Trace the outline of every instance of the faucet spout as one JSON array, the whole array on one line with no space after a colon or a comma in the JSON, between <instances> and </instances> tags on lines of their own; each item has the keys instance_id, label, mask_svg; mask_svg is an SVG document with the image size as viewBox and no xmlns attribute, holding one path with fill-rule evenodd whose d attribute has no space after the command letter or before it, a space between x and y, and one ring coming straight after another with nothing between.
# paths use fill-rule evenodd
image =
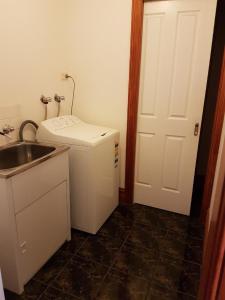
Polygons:
<instances>
[{"instance_id":1,"label":"faucet spout","mask_svg":"<svg viewBox=\"0 0 225 300\"><path fill-rule=\"evenodd\" d=\"M30 124L34 126L36 130L37 130L39 126L38 127L37 123L31 120L26 120L20 125L19 132L19 138L21 142L24 141L23 134L24 127L28 124Z\"/></svg>"}]
</instances>

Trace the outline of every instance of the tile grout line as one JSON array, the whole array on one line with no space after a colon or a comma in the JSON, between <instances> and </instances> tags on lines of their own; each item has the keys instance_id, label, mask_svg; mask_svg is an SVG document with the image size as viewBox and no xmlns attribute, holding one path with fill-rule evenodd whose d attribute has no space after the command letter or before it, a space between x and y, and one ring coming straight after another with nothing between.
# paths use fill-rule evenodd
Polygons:
<instances>
[{"instance_id":1,"label":"tile grout line","mask_svg":"<svg viewBox=\"0 0 225 300\"><path fill-rule=\"evenodd\" d=\"M131 228L128 232L126 237L118 250L117 253L112 261L112 262L103 278L96 293L96 298L100 292L100 291L102 287L103 283L108 275L112 269L115 262L119 253L125 244L131 232Z\"/></svg>"},{"instance_id":2,"label":"tile grout line","mask_svg":"<svg viewBox=\"0 0 225 300\"><path fill-rule=\"evenodd\" d=\"M108 264L101 262L97 261L94 259L89 257L85 257L79 254L79 251L84 245L87 241L86 240L79 249L74 256L74 257L77 256L79 258L81 258L87 261L91 261L99 264L104 266L108 268ZM130 233L132 229L133 228L128 229L126 234L124 238L120 239L123 240L117 251L117 253L119 252L125 241L128 237L128 236ZM105 237L103 236L99 236L100 239L101 237L104 241ZM113 261L111 264L114 262L114 258ZM88 238L89 240L89 237ZM108 237L107 238L108 240Z\"/></svg>"},{"instance_id":3,"label":"tile grout line","mask_svg":"<svg viewBox=\"0 0 225 300\"><path fill-rule=\"evenodd\" d=\"M87 242L90 236L87 236L85 239L78 248L75 252L71 257L71 259L73 259L81 249Z\"/></svg>"},{"instance_id":4,"label":"tile grout line","mask_svg":"<svg viewBox=\"0 0 225 300\"><path fill-rule=\"evenodd\" d=\"M188 296L192 296L190 297L195 298L195 295L189 294L190 293L186 293L182 291L181 291L175 287L176 288L168 288L167 286L166 290L171 292L175 292L174 291L181 294ZM163 285L159 283L159 286L163 288L165 287ZM162 253L160 253L160 258L162 258ZM154 274L153 273L152 280L154 278Z\"/></svg>"},{"instance_id":5,"label":"tile grout line","mask_svg":"<svg viewBox=\"0 0 225 300\"><path fill-rule=\"evenodd\" d=\"M88 238L87 236L84 241L81 243L80 248L79 246L76 252L75 250L75 254L74 254L70 257L66 263L62 268L57 274L55 278L47 284L45 289L44 290L37 299L37 300L41 299L41 298L44 294L48 288L54 288L56 287L52 287L52 283L59 277L68 265L72 260L73 258L76 254L81 248L85 243ZM36 281L40 283L45 284L42 281L34 279ZM62 290L56 289L59 291L63 293L66 293ZM62 252L64 251L62 250L61 250ZM71 294L70 296L72 296Z\"/></svg>"},{"instance_id":6,"label":"tile grout line","mask_svg":"<svg viewBox=\"0 0 225 300\"><path fill-rule=\"evenodd\" d=\"M195 296L194 295L183 292L177 289L175 289L176 292L184 295L192 297L194 300L195 298ZM183 259L184 263L185 262L191 263L200 267L201 267L201 264L191 261L185 260ZM168 228L167 227L165 237L169 237L168 236L169 233L173 232L175 232L170 229ZM168 254L168 258L171 259L176 260L174 261L179 260L179 258L175 258L169 255ZM147 224L141 223L139 222L135 222L135 224L144 225L149 225ZM153 229L152 226L149 226L149 231L154 231L154 227ZM149 281L149 288L148 292L152 289L151 284ZM153 279L155 274L154 271L151 278ZM174 293L174 289L166 289L169 291L173 291ZM160 252L160 257L163 257L161 256L164 252L162 253L160 250L161 254ZM203 240L199 239L197 240L201 241ZM148 295L148 293L146 296L146 300ZM198 239L193 239L196 240Z\"/></svg>"},{"instance_id":7,"label":"tile grout line","mask_svg":"<svg viewBox=\"0 0 225 300\"><path fill-rule=\"evenodd\" d=\"M52 287L52 285L51 285L61 274L70 262L72 258L71 256L66 263L62 268L57 274L55 278L47 284L45 289L37 299L38 300L42 297L48 288ZM44 283L35 279L34 280L43 284L44 284ZM63 292L62 290L59 291Z\"/></svg>"},{"instance_id":8,"label":"tile grout line","mask_svg":"<svg viewBox=\"0 0 225 300\"><path fill-rule=\"evenodd\" d=\"M62 273L71 261L77 256L79 257L78 251L86 244L90 237L88 235L78 248L75 252L68 260L61 270L57 275L54 280L47 284L45 289L44 290L40 295L37 300L41 299L41 298L44 294L48 288L53 288L69 296L77 297L78 299L80 298L74 295L70 294L69 294L60 289L53 287L52 284ZM115 257L103 278L100 284L100 286L96 294L97 295L105 278L108 274L112 267L116 258L117 257ZM130 234L131 228L127 234L127 235L122 244L118 250L118 253L122 247ZM40 283L44 284L42 281L36 280L34 280ZM87 259L90 261L97 262L91 259ZM106 266L103 264L102 264L102 265ZM100 262L99 264L101 264Z\"/></svg>"},{"instance_id":9,"label":"tile grout line","mask_svg":"<svg viewBox=\"0 0 225 300\"><path fill-rule=\"evenodd\" d=\"M76 300L80 300L83 299L79 297L79 296L68 293L56 287L49 286L48 288L51 288L57 290L57 291L62 293L68 296L70 296L76 299ZM41 298L36 299L38 300ZM42 294L41 297L43 294L42 292Z\"/></svg>"}]
</instances>

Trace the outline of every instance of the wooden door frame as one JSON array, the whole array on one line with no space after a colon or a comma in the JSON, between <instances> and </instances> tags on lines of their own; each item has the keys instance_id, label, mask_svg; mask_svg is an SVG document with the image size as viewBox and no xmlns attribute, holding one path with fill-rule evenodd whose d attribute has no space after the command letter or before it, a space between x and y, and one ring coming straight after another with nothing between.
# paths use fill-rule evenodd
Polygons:
<instances>
[{"instance_id":1,"label":"wooden door frame","mask_svg":"<svg viewBox=\"0 0 225 300\"><path fill-rule=\"evenodd\" d=\"M225 271L225 213L225 176L223 179L223 186L219 204L218 211L216 211L216 219L212 220L210 225L205 247L201 276L199 293L198 298L200 300L224 299L225 295L225 277L224 279Z\"/></svg>"},{"instance_id":2,"label":"wooden door frame","mask_svg":"<svg viewBox=\"0 0 225 300\"><path fill-rule=\"evenodd\" d=\"M140 72L141 66L142 41L143 23L144 2L146 0L132 0L132 12L131 35L130 58L129 87L128 96L127 130L126 145L126 154L125 177L125 189L121 191L121 197L125 202L129 203L133 203L134 181L135 163L136 141L137 120L139 93Z\"/></svg>"},{"instance_id":3,"label":"wooden door frame","mask_svg":"<svg viewBox=\"0 0 225 300\"><path fill-rule=\"evenodd\" d=\"M204 188L202 205L201 214L201 219L203 223L207 223L207 216L211 198L214 179L219 148L222 129L225 110L225 47L224 50L223 61L221 70L220 81L214 117L213 130L212 129L211 143L208 161L205 181Z\"/></svg>"}]
</instances>

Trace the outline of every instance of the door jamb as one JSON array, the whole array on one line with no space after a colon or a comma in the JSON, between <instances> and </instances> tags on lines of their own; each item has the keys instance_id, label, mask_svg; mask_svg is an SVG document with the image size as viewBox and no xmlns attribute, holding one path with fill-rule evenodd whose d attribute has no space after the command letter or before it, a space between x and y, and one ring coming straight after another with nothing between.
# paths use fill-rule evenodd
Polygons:
<instances>
[{"instance_id":1,"label":"door jamb","mask_svg":"<svg viewBox=\"0 0 225 300\"><path fill-rule=\"evenodd\" d=\"M125 191L123 191L125 194L124 201L128 203L133 203L134 180L135 164L136 141L137 119L139 92L140 73L141 63L142 41L143 24L143 20L144 4L145 0L132 0L132 12L131 35L130 58L129 87L128 98L127 128L126 149L125 181Z\"/></svg>"},{"instance_id":2,"label":"door jamb","mask_svg":"<svg viewBox=\"0 0 225 300\"><path fill-rule=\"evenodd\" d=\"M218 154L222 129L225 110L225 46L224 49L223 61L221 69L220 81L216 105L213 127L211 139L211 143L207 167L205 182L204 187L203 197L201 213L201 219L202 223L206 223L208 210L209 209L212 192L213 185L215 173Z\"/></svg>"},{"instance_id":3,"label":"door jamb","mask_svg":"<svg viewBox=\"0 0 225 300\"><path fill-rule=\"evenodd\" d=\"M224 299L225 291L225 280L223 277L225 273L225 255L224 251L225 245L225 226L225 178L223 182L223 187L221 195L220 204L217 219L212 221L210 225L208 237L206 243L206 247L203 260L200 283L198 299L210 300L213 299Z\"/></svg>"}]
</instances>

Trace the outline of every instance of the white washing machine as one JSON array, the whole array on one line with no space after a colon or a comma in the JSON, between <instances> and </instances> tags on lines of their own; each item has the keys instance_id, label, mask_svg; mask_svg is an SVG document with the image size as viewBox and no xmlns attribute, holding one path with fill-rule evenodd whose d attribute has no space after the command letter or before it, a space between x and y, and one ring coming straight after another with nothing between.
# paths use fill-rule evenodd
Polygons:
<instances>
[{"instance_id":1,"label":"white washing machine","mask_svg":"<svg viewBox=\"0 0 225 300\"><path fill-rule=\"evenodd\" d=\"M82 121L76 117L71 115L67 116L63 116L46 120L41 123L37 132L37 140L44 142L51 142L69 145L70 147L69 155L70 159L70 182L71 204L71 223L73 228L95 234L118 205L119 183L119 132L113 129L91 125Z\"/></svg>"}]
</instances>

